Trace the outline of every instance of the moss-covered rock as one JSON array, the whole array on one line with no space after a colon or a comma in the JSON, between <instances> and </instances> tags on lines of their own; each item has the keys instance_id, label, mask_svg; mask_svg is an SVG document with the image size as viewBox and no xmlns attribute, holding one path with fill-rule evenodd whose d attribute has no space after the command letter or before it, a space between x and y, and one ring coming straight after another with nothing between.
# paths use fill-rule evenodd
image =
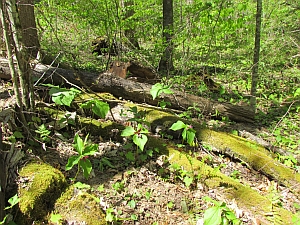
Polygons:
<instances>
[{"instance_id":1,"label":"moss-covered rock","mask_svg":"<svg viewBox=\"0 0 300 225\"><path fill-rule=\"evenodd\" d=\"M85 190L77 188L73 185L69 187L57 201L55 205L55 209L53 213L61 215L63 221L67 221L69 225L73 222L77 224L100 225L106 224L105 215L102 210L99 206L99 200L94 196L90 194Z\"/></svg>"},{"instance_id":2,"label":"moss-covered rock","mask_svg":"<svg viewBox=\"0 0 300 225\"><path fill-rule=\"evenodd\" d=\"M52 209L56 199L60 196L62 192L66 187L67 184L64 175L60 171L56 169L51 166L41 162L32 162L23 167L20 172L20 181L18 189L20 199L19 206L24 221L17 223L20 224L32 224L32 221L37 220L44 220L48 214Z\"/></svg>"}]
</instances>

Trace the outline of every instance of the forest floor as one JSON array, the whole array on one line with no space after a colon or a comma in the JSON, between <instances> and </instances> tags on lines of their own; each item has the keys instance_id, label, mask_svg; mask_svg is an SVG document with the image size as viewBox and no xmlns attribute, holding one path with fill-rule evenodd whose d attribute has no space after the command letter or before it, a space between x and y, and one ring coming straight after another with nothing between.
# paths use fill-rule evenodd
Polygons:
<instances>
[{"instance_id":1,"label":"forest floor","mask_svg":"<svg viewBox=\"0 0 300 225\"><path fill-rule=\"evenodd\" d=\"M188 187L171 170L165 156L155 157L150 157L143 162L135 163L125 159L126 149L123 144L127 141L103 140L97 136L90 136L89 139L94 143L99 145L99 152L93 159L93 172L87 181L80 173L76 180L88 185L89 191L99 198L101 207L106 213L107 218L117 224L192 224L203 225L203 212L214 205L210 200L204 200L208 197L220 203L224 202L228 208L233 211L242 224L260 224L260 218L243 208L239 208L238 202L233 201L229 202L222 193L222 188L209 189L200 182ZM276 204L280 204L284 208L294 213L298 211L296 204L300 205L300 200L288 189L242 163L229 157L210 151L202 146L193 150L192 155L197 155L197 159L207 159L208 164L243 184L249 186L264 196L276 199ZM45 150L27 152L22 164L31 158L38 158L60 169L69 180L75 176L76 169L66 172L64 169L69 157L75 153L72 143L74 134L70 134L70 138L63 141L53 135L52 145ZM261 141L261 138L256 135L264 133L264 136L271 136L267 128L257 124L243 124L215 121L206 118L206 124L213 129L218 125L218 130L230 131L235 130L239 132L247 131ZM10 83L2 82L0 88L1 92L0 109L9 108L14 101L9 95L12 89ZM121 125L126 123L123 117L118 116L122 105L118 105L111 110L117 113L113 116ZM4 133L4 140L8 140L12 133L7 129ZM167 172L168 176L162 176L162 170ZM271 217L269 224L273 224Z\"/></svg>"}]
</instances>

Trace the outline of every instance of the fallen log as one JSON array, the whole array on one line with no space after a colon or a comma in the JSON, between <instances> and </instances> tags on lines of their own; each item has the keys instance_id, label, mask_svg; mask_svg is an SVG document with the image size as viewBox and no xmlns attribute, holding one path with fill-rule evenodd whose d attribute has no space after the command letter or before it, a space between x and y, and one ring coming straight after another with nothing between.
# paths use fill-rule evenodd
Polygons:
<instances>
[{"instance_id":1,"label":"fallen log","mask_svg":"<svg viewBox=\"0 0 300 225\"><path fill-rule=\"evenodd\" d=\"M35 84L37 85L41 83L52 83L56 85L64 85L69 86L72 84L97 92L108 92L112 94L116 97L121 97L124 99L134 101L134 102L145 103L152 105L158 105L159 99L153 99L150 94L150 90L152 86L146 83L140 83L125 79L115 76L111 73L107 72L100 74L90 72L73 70L68 70L49 66L41 64L37 64L33 70L33 74L38 80ZM164 100L171 103L170 108L181 110L186 110L191 106L196 105L204 115L213 115L217 114L220 116L225 116L234 121L241 122L254 122L254 113L249 106L243 106L233 105L229 103L222 103L175 90L174 93L169 95L163 94L161 96ZM0 76L4 73L7 78L8 66L7 64L6 67L1 59Z\"/></svg>"}]
</instances>

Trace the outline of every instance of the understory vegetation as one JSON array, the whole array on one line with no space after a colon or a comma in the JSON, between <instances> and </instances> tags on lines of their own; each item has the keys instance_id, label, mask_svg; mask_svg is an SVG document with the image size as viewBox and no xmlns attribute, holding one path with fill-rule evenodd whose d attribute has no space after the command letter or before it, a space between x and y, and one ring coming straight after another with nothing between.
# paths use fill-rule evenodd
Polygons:
<instances>
[{"instance_id":1,"label":"understory vegetation","mask_svg":"<svg viewBox=\"0 0 300 225\"><path fill-rule=\"evenodd\" d=\"M159 99L157 106L150 107L116 98L108 93L90 93L87 87L40 84L36 93L39 99L29 125L33 128L32 137L26 136L21 129L11 130L3 125L3 140L12 146L24 149L25 156L20 157L20 168L25 167L18 180L18 195L9 195L5 218L0 224L23 224L27 220L35 224L192 224L200 225L239 224L300 224L300 199L299 188L274 176L257 170L244 158L226 148L226 152L201 139L199 133L209 130L226 133L230 136L250 140L245 145L256 150L262 145L270 152L265 154L293 173L297 182L300 171L300 6L298 2L267 0L263 1L260 60L255 119L253 123L239 123L219 114L217 110L209 116L203 113L197 102L184 111L167 111L170 103L161 96L173 95L173 89L219 102L248 107L250 101L255 25L256 1L198 0L190 1L174 0L174 28L172 38L174 70L161 75L158 68L165 46L162 37L162 1L154 0L119 1L95 0L40 0L35 2L35 14L42 55L41 63L70 70L103 73L113 61L129 62L136 61L158 73L159 80L152 86L150 93L153 99ZM104 37L110 43L117 43L118 55L94 55L92 43L97 37ZM256 216L247 206L243 192L256 197L256 204L266 206L266 215ZM36 172L43 167L47 168L47 188L43 188L43 182L33 180L44 178ZM32 187L48 192L47 198L58 198L56 202L41 202L44 194L37 191L30 192ZM140 47L133 45L125 34L126 30L132 32ZM209 77L216 83L212 89L204 80L204 75ZM85 205L87 218L79 217L81 205ZM224 173L231 181L224 179L224 183L216 185L217 179L222 179ZM163 118L167 118L164 124L153 124ZM236 190L224 192L231 184ZM9 90L10 83L6 82L2 87ZM53 171L43 163L51 164ZM34 209L33 204L37 205L41 210ZM25 215L18 216L18 209ZM79 223L88 219L89 223ZM267 199L270 203L260 202ZM128 17L128 11L134 12ZM243 203L243 207L239 205L239 200ZM283 220L291 216L290 221Z\"/></svg>"}]
</instances>

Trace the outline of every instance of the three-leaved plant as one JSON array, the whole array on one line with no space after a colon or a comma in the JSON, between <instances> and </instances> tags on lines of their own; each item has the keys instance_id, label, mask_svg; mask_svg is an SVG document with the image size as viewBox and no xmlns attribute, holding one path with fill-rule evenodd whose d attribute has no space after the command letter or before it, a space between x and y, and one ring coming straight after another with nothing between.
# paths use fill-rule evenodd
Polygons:
<instances>
[{"instance_id":1,"label":"three-leaved plant","mask_svg":"<svg viewBox=\"0 0 300 225\"><path fill-rule=\"evenodd\" d=\"M87 142L88 138L88 134L85 139L83 141L77 133L74 138L74 143L75 141L74 147L78 154L78 155L71 156L68 160L68 162L65 169L68 171L68 170L72 169L74 165L78 164L78 170L76 174L74 179L76 180L76 178L81 167L84 176L87 180L92 170L92 166L91 162L88 158L90 157L88 156L94 155L98 150L98 145L96 144L88 144Z\"/></svg>"},{"instance_id":2,"label":"three-leaved plant","mask_svg":"<svg viewBox=\"0 0 300 225\"><path fill-rule=\"evenodd\" d=\"M123 131L122 130L121 136L125 137L129 137L132 136L133 143L139 147L142 152L144 149L144 147L148 140L148 138L146 134L150 132L143 126L143 125L139 123L136 129L131 126L126 127Z\"/></svg>"},{"instance_id":3,"label":"three-leaved plant","mask_svg":"<svg viewBox=\"0 0 300 225\"><path fill-rule=\"evenodd\" d=\"M190 125L186 124L181 121L178 121L172 125L170 129L174 131L175 131L183 129L182 131L182 135L183 141L187 141L187 142L191 147L194 143L195 135L196 131L193 129L192 125Z\"/></svg>"}]
</instances>

